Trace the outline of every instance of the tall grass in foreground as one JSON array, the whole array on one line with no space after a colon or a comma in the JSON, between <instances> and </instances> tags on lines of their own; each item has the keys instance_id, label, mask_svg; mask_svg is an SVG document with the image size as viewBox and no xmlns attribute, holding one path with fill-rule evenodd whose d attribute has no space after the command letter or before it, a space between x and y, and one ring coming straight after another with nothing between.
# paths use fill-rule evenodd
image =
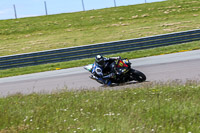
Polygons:
<instances>
[{"instance_id":1,"label":"tall grass in foreground","mask_svg":"<svg viewBox=\"0 0 200 133\"><path fill-rule=\"evenodd\" d=\"M197 133L200 129L200 83L188 83L185 85L177 85L173 84L163 85L153 85L150 83L145 83L144 85L140 85L140 87L136 87L117 90L115 89L90 90L74 91L67 91L49 95L39 94L32 94L27 96L19 95L12 96L0 99L0 133L9 132L55 132L67 132L71 133L88 132L117 133L133 133L142 132L146 133L155 132L161 133L163 132L170 133L174 132L179 133L189 133L187 132Z\"/></svg>"}]
</instances>

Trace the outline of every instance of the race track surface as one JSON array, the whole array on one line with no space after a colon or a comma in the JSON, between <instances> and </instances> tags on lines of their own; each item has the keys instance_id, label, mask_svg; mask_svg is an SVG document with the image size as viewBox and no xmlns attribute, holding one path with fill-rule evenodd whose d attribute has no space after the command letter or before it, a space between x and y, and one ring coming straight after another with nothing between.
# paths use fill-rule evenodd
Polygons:
<instances>
[{"instance_id":1,"label":"race track surface","mask_svg":"<svg viewBox=\"0 0 200 133\"><path fill-rule=\"evenodd\" d=\"M53 71L38 73L19 76L4 78L0 78L0 97L4 97L10 95L18 93L27 94L34 93L50 93L64 89L72 90L87 89L96 89L100 87L102 88L102 85L93 80L89 79L90 73L83 69L83 67L76 67L78 68L65 69ZM184 82L188 80L200 80L200 50L196 50L194 51L184 52L172 54L156 56L149 57L132 60L132 67L138 70L144 72L147 77L147 82L165 82L177 80Z\"/></svg>"}]
</instances>

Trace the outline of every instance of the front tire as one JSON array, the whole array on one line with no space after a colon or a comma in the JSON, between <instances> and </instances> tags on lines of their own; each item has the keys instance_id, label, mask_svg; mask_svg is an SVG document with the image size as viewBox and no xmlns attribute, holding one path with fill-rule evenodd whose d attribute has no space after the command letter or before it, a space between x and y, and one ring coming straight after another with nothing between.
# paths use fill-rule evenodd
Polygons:
<instances>
[{"instance_id":1,"label":"front tire","mask_svg":"<svg viewBox=\"0 0 200 133\"><path fill-rule=\"evenodd\" d=\"M146 77L145 74L144 74L141 72L137 70L131 69L130 75L133 79L134 80L139 82L143 82L146 81Z\"/></svg>"}]
</instances>

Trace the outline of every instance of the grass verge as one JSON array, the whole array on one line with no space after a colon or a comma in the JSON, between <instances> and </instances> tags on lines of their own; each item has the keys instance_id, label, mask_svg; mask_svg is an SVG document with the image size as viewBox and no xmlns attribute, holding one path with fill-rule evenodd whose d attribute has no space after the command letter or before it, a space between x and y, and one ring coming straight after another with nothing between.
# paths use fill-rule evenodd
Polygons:
<instances>
[{"instance_id":1,"label":"grass verge","mask_svg":"<svg viewBox=\"0 0 200 133\"><path fill-rule=\"evenodd\" d=\"M64 69L73 67L77 67L86 65L94 62L94 58L90 58L90 59L77 60L65 62L55 63L41 65L25 67L8 69L4 70L0 70L0 78L20 75L33 73L40 72L55 70ZM152 49L135 51L131 52L120 53L112 55L110 55L107 57L114 56L120 56L126 58L124 57L131 59L150 56L156 55L167 54L171 53L187 51L192 50L200 49L200 41L195 41L197 42L192 42L188 43L175 45L171 46L156 48Z\"/></svg>"},{"instance_id":2,"label":"grass verge","mask_svg":"<svg viewBox=\"0 0 200 133\"><path fill-rule=\"evenodd\" d=\"M125 6L82 12L54 15L8 20L0 20L0 56L47 50L53 49L70 47L91 44L121 40L155 35L168 33L189 30L200 28L200 1L196 0L168 0L168 1L135 5ZM35 66L29 67L9 69L7 70L0 70L0 78L45 71L67 68L86 65L93 62L93 59L85 59L83 60L58 63ZM167 47L142 51L129 52L112 55L115 56L119 56L126 57L130 59L135 58L177 52L184 50L199 49L199 41L190 43Z\"/></svg>"},{"instance_id":3,"label":"grass verge","mask_svg":"<svg viewBox=\"0 0 200 133\"><path fill-rule=\"evenodd\" d=\"M154 85L151 83L145 83L139 87L129 88L118 90L113 89L99 90L66 91L52 94L33 94L25 96L19 94L5 98L0 98L0 132L57 132L79 133L82 132L117 133L154 132L164 133L168 132L173 133L190 133L188 132L197 133L200 129L200 106L199 102L200 92L200 83L190 82L184 85L180 85L176 82L168 84L158 84Z\"/></svg>"},{"instance_id":4,"label":"grass verge","mask_svg":"<svg viewBox=\"0 0 200 133\"><path fill-rule=\"evenodd\" d=\"M17 19L9 20L0 20L0 56L10 55L17 54L40 51L53 49L70 47L91 44L114 41L143 37L187 30L198 29L200 28L200 0L168 0L162 2L150 3L135 5L125 6L96 10L92 10L83 12L69 13L54 15L35 17Z\"/></svg>"}]
</instances>

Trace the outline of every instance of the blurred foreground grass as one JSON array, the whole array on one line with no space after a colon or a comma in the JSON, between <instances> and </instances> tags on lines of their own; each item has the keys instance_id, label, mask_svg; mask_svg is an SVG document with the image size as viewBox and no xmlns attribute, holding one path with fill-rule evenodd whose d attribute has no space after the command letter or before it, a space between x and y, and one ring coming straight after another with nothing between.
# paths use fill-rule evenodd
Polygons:
<instances>
[{"instance_id":1,"label":"blurred foreground grass","mask_svg":"<svg viewBox=\"0 0 200 133\"><path fill-rule=\"evenodd\" d=\"M25 96L19 94L14 96L10 96L6 98L0 98L0 133L15 132L48 132L53 133L57 132L80 133L90 132L109 133L138 133L136 132L153 133L198 133L200 130L200 84L196 82L189 82L184 85L180 85L177 81L173 83L163 84L144 83L124 89L106 88L107 89L91 90L71 91L63 90L63 92L48 94L33 94Z\"/></svg>"}]
</instances>

